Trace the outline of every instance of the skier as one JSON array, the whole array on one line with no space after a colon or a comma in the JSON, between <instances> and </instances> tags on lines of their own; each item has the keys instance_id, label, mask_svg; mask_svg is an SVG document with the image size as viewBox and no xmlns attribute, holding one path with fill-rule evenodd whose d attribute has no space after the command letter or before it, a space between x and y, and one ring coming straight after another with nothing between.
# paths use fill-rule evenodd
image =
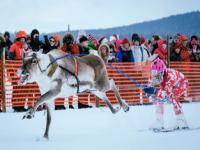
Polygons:
<instances>
[{"instance_id":1,"label":"skier","mask_svg":"<svg viewBox=\"0 0 200 150\"><path fill-rule=\"evenodd\" d=\"M179 99L187 90L188 86L188 81L181 72L178 71L174 69L168 68L167 69L165 63L160 59L158 58L152 62L151 67L151 77L149 81L148 86L144 88L144 92L149 96L150 101L151 101L155 104L156 108L156 121L150 129L154 131L164 130L164 122L163 118L164 112L164 108L163 104L167 101L173 104L174 110L176 117L176 125L173 130L182 129L187 129L189 128L186 121ZM156 90L155 86L160 84L160 90Z\"/></svg>"}]
</instances>

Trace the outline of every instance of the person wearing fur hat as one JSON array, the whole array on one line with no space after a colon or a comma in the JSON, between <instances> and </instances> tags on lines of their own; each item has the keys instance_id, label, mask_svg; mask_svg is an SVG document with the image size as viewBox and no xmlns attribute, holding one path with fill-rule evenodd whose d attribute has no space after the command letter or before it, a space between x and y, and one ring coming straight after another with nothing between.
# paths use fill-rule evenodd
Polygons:
<instances>
[{"instance_id":1,"label":"person wearing fur hat","mask_svg":"<svg viewBox=\"0 0 200 150\"><path fill-rule=\"evenodd\" d=\"M109 46L105 43L103 44L101 44L98 49L98 53L104 61L106 63L108 63L109 56L110 54L110 50Z\"/></svg>"},{"instance_id":2,"label":"person wearing fur hat","mask_svg":"<svg viewBox=\"0 0 200 150\"><path fill-rule=\"evenodd\" d=\"M74 38L72 34L71 33L67 33L63 38L63 46L60 48L65 52L71 54L80 54L79 48L77 44L75 43L74 42Z\"/></svg>"},{"instance_id":3,"label":"person wearing fur hat","mask_svg":"<svg viewBox=\"0 0 200 150\"><path fill-rule=\"evenodd\" d=\"M132 42L133 44L131 48L135 62L145 62L147 61L149 56L147 50L143 48L140 44L141 43L139 35L137 33L133 33L132 38Z\"/></svg>"},{"instance_id":4,"label":"person wearing fur hat","mask_svg":"<svg viewBox=\"0 0 200 150\"><path fill-rule=\"evenodd\" d=\"M117 53L117 61L120 62L134 62L133 52L132 54L130 43L128 39L126 38L124 38L122 42L122 45L119 49Z\"/></svg>"},{"instance_id":5,"label":"person wearing fur hat","mask_svg":"<svg viewBox=\"0 0 200 150\"><path fill-rule=\"evenodd\" d=\"M46 48L44 44L45 43L42 43L39 39L39 35L40 35L38 30L37 29L33 29L30 36L30 46L32 49L32 50L37 52L38 51L41 49L43 49L43 54L44 52L45 50L46 52Z\"/></svg>"}]
</instances>

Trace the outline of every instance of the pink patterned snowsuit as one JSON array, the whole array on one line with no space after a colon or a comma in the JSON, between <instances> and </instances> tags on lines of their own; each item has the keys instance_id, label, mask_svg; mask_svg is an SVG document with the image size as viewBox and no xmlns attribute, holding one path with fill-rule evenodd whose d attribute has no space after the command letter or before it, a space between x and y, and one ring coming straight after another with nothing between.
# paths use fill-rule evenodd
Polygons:
<instances>
[{"instance_id":1,"label":"pink patterned snowsuit","mask_svg":"<svg viewBox=\"0 0 200 150\"><path fill-rule=\"evenodd\" d=\"M162 111L160 112L156 112L163 114L164 112L163 103L161 103L162 100L167 98L168 99L171 101L174 107L175 115L183 114L180 103L180 99L179 99L183 94L187 92L188 85L188 81L181 72L179 72L173 69L168 68L167 70L166 68L164 75L162 83L160 85L160 90L156 92L156 94L155 96L157 100L156 105L161 108L156 111ZM149 82L152 84L153 84L151 81Z\"/></svg>"}]
</instances>

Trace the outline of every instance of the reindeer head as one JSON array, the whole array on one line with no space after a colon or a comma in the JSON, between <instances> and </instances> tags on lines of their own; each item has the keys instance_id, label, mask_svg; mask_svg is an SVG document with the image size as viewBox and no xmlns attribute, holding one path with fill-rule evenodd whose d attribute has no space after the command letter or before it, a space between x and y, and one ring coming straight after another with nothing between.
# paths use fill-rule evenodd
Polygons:
<instances>
[{"instance_id":1,"label":"reindeer head","mask_svg":"<svg viewBox=\"0 0 200 150\"><path fill-rule=\"evenodd\" d=\"M29 51L31 52L26 52L24 57L23 60L22 66L18 69L17 74L20 78L21 79L17 82L20 84L24 84L32 82L34 82L34 76L38 74L36 73L40 70L38 68L39 64L38 64L40 61L40 57L39 57L41 53L42 52L37 52Z\"/></svg>"}]
</instances>

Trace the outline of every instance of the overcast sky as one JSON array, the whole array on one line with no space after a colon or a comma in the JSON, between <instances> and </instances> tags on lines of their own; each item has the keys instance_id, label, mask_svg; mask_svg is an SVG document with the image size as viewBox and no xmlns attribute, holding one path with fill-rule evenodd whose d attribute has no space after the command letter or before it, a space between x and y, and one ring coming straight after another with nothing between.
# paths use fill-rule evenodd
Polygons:
<instances>
[{"instance_id":1,"label":"overcast sky","mask_svg":"<svg viewBox=\"0 0 200 150\"><path fill-rule=\"evenodd\" d=\"M70 24L71 30L80 29L92 29L112 27L132 24L135 23L152 20L172 15L199 10L200 10L200 0L1 0L0 3L1 16L0 19L0 32L7 30L12 32L20 30L24 30L29 33L33 28L37 28L41 32L46 32L44 33L59 31L63 30L67 30L67 25Z\"/></svg>"}]
</instances>

